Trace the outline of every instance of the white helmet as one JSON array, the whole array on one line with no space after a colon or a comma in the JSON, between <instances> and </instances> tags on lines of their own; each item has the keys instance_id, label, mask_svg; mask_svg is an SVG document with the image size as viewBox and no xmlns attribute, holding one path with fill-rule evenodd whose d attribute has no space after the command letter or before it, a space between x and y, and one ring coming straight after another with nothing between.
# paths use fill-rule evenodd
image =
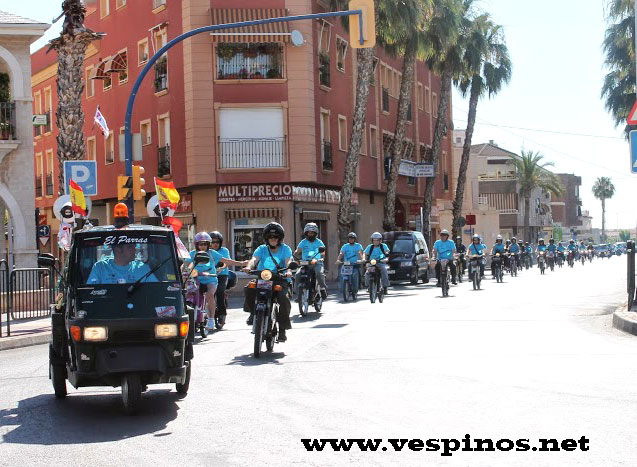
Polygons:
<instances>
[{"instance_id":1,"label":"white helmet","mask_svg":"<svg viewBox=\"0 0 637 467\"><path fill-rule=\"evenodd\" d=\"M441 237L442 235L446 235L449 236L449 231L447 229L443 229L440 233Z\"/></svg>"},{"instance_id":2,"label":"white helmet","mask_svg":"<svg viewBox=\"0 0 637 467\"><path fill-rule=\"evenodd\" d=\"M317 224L312 222L308 223L307 223L304 228L304 234L308 233L309 232L313 232L317 234L318 236L319 229Z\"/></svg>"},{"instance_id":3,"label":"white helmet","mask_svg":"<svg viewBox=\"0 0 637 467\"><path fill-rule=\"evenodd\" d=\"M382 234L379 232L374 232L371 236L371 240L373 240L377 239L378 240L382 240Z\"/></svg>"},{"instance_id":4,"label":"white helmet","mask_svg":"<svg viewBox=\"0 0 637 467\"><path fill-rule=\"evenodd\" d=\"M502 235L497 235L496 237L496 241L500 240L504 240L503 239Z\"/></svg>"}]
</instances>

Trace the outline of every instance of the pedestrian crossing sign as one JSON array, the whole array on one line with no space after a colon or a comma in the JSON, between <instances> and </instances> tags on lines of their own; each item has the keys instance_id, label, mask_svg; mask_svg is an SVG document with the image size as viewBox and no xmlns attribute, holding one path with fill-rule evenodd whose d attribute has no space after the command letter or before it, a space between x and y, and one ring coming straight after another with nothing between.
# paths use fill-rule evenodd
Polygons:
<instances>
[{"instance_id":1,"label":"pedestrian crossing sign","mask_svg":"<svg viewBox=\"0 0 637 467\"><path fill-rule=\"evenodd\" d=\"M637 174L637 130L632 130L629 134L630 149L631 161L631 173Z\"/></svg>"}]
</instances>

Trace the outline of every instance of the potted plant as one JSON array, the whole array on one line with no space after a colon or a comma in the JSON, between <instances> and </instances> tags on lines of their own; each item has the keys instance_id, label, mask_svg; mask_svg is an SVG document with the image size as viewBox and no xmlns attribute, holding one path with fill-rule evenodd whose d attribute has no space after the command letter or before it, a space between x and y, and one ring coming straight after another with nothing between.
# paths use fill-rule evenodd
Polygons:
<instances>
[{"instance_id":1,"label":"potted plant","mask_svg":"<svg viewBox=\"0 0 637 467\"><path fill-rule=\"evenodd\" d=\"M251 75L251 79L262 79L264 78L261 72L257 71Z\"/></svg>"},{"instance_id":2,"label":"potted plant","mask_svg":"<svg viewBox=\"0 0 637 467\"><path fill-rule=\"evenodd\" d=\"M247 79L248 77L248 71L246 68L242 68L239 72L239 78L242 79Z\"/></svg>"},{"instance_id":3,"label":"potted plant","mask_svg":"<svg viewBox=\"0 0 637 467\"><path fill-rule=\"evenodd\" d=\"M217 55L221 58L225 60L230 60L236 55L237 51L236 46L224 43L217 44Z\"/></svg>"},{"instance_id":4,"label":"potted plant","mask_svg":"<svg viewBox=\"0 0 637 467\"><path fill-rule=\"evenodd\" d=\"M243 56L246 58L256 58L258 55L258 48L252 45L248 45L243 51Z\"/></svg>"},{"instance_id":5,"label":"potted plant","mask_svg":"<svg viewBox=\"0 0 637 467\"><path fill-rule=\"evenodd\" d=\"M277 69L271 68L267 71L266 76L266 78L269 79L279 79L281 78L281 74L280 73Z\"/></svg>"}]
</instances>

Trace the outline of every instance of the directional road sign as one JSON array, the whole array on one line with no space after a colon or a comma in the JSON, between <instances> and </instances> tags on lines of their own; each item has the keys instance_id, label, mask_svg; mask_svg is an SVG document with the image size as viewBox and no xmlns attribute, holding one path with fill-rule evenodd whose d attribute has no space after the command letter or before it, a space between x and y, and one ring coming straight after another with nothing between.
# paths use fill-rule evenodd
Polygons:
<instances>
[{"instance_id":1,"label":"directional road sign","mask_svg":"<svg viewBox=\"0 0 637 467\"><path fill-rule=\"evenodd\" d=\"M85 196L96 196L98 192L97 177L97 165L96 161L78 160L72 161L65 161L64 164L65 185L66 193L69 193L69 180L72 178L82 189Z\"/></svg>"},{"instance_id":2,"label":"directional road sign","mask_svg":"<svg viewBox=\"0 0 637 467\"><path fill-rule=\"evenodd\" d=\"M631 171L633 174L637 174L637 130L632 130L629 134L630 145L631 165Z\"/></svg>"}]
</instances>

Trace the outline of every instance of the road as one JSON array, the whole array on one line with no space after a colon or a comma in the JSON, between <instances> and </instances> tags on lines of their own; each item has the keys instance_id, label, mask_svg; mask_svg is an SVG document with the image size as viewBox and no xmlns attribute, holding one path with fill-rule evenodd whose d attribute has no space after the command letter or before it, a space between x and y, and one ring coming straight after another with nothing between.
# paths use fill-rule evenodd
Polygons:
<instances>
[{"instance_id":1,"label":"road","mask_svg":"<svg viewBox=\"0 0 637 467\"><path fill-rule=\"evenodd\" d=\"M632 444L636 425L637 339L611 328L611 313L625 298L625 256L541 275L536 268L499 284L486 280L482 291L473 291L467 282L451 289L451 297L441 298L440 290L432 285L395 287L383 304L326 302L323 316L295 317L287 343L277 345L272 355L257 361L251 355L252 337L239 310L232 310L226 329L197 344L190 394L181 400L170 385L156 386L145 394L142 414L130 418L122 414L118 389L74 390L64 402L55 400L47 375L47 346L0 352L0 465L147 466L180 465L198 466L291 465L311 466L342 465L565 466L636 465L637 455ZM589 438L589 451L557 452L458 452L442 457L439 452L386 451L306 452L301 438L463 438L467 433L476 438L537 440L541 438L572 439Z\"/></svg>"}]
</instances>

